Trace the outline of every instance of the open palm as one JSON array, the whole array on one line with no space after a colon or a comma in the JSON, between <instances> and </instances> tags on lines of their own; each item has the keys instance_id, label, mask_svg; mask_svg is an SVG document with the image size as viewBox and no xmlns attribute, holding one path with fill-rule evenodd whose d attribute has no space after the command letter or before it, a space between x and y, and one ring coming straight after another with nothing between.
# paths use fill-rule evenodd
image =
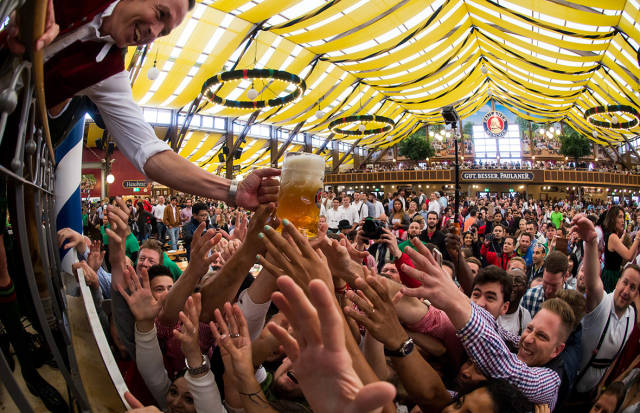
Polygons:
<instances>
[{"instance_id":1,"label":"open palm","mask_svg":"<svg viewBox=\"0 0 640 413\"><path fill-rule=\"evenodd\" d=\"M280 342L291 361L302 390L314 412L325 413L378 411L395 396L395 388L387 382L377 382L364 386L353 367L351 357L346 349L343 322L328 287L320 280L312 280L308 286L311 302L290 277L282 276L277 282L281 292L274 293L273 300L289 320L294 331L294 337L280 326L270 322L268 328Z\"/></svg>"}]
</instances>

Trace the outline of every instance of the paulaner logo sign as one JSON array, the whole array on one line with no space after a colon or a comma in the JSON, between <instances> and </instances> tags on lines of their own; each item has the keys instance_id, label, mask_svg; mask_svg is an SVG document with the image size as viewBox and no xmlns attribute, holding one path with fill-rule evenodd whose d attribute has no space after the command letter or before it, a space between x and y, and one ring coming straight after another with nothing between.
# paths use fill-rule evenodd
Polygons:
<instances>
[{"instance_id":1,"label":"paulaner logo sign","mask_svg":"<svg viewBox=\"0 0 640 413\"><path fill-rule=\"evenodd\" d=\"M463 180L474 181L488 181L486 180L495 181L533 181L535 175L531 172L462 172L461 176Z\"/></svg>"},{"instance_id":2,"label":"paulaner logo sign","mask_svg":"<svg viewBox=\"0 0 640 413\"><path fill-rule=\"evenodd\" d=\"M482 120L484 128L487 135L498 138L505 136L508 126L508 122L506 116L502 113L498 111L493 111L486 113Z\"/></svg>"}]
</instances>

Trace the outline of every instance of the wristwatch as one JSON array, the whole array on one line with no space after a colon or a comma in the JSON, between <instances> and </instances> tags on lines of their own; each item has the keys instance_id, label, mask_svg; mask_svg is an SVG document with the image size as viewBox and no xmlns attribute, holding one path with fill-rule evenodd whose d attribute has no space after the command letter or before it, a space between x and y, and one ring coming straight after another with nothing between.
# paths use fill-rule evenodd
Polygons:
<instances>
[{"instance_id":1,"label":"wristwatch","mask_svg":"<svg viewBox=\"0 0 640 413\"><path fill-rule=\"evenodd\" d=\"M186 357L185 358L185 364L190 375L192 376L196 376L205 373L210 369L209 364L207 359L205 355L203 353L202 355L202 364L199 366L195 367L189 366L189 364Z\"/></svg>"},{"instance_id":2,"label":"wristwatch","mask_svg":"<svg viewBox=\"0 0 640 413\"><path fill-rule=\"evenodd\" d=\"M233 179L230 183L230 186L228 192L228 199L227 204L228 204L233 207L237 206L236 205L236 198L238 187L238 183L237 179Z\"/></svg>"},{"instance_id":3,"label":"wristwatch","mask_svg":"<svg viewBox=\"0 0 640 413\"><path fill-rule=\"evenodd\" d=\"M408 338L400 347L399 349L395 350L389 350L385 348L384 351L385 356L396 357L405 357L409 355L413 351L414 347L414 342L412 338Z\"/></svg>"}]
</instances>

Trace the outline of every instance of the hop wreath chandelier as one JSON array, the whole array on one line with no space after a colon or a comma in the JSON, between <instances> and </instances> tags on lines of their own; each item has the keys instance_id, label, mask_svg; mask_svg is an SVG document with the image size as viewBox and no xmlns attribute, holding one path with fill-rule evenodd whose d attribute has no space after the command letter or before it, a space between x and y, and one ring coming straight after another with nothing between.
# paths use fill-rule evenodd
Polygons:
<instances>
[{"instance_id":1,"label":"hop wreath chandelier","mask_svg":"<svg viewBox=\"0 0 640 413\"><path fill-rule=\"evenodd\" d=\"M608 105L589 108L584 114L585 119L592 125L603 128L616 129L628 129L638 125L640 118L639 114L634 107L627 105ZM619 122L622 114L633 117L630 121ZM603 115L610 115L610 120L601 120L595 118L598 117L604 119Z\"/></svg>"},{"instance_id":2,"label":"hop wreath chandelier","mask_svg":"<svg viewBox=\"0 0 640 413\"><path fill-rule=\"evenodd\" d=\"M295 100L303 94L306 89L306 85L305 81L296 75L288 72L272 69L243 69L224 72L216 75L204 82L201 92L204 97L210 102L232 108L245 109L255 109L280 106L287 104ZM226 99L217 95L217 89L226 82L238 80L251 80L253 85L254 79L271 79L286 82L295 86L295 90L287 95L270 99L241 101ZM247 94L250 99L258 97L258 93L252 88Z\"/></svg>"},{"instance_id":3,"label":"hop wreath chandelier","mask_svg":"<svg viewBox=\"0 0 640 413\"><path fill-rule=\"evenodd\" d=\"M329 128L333 133L337 134L359 136L369 135L383 133L391 131L395 126L395 122L391 119L387 117L376 115L353 115L350 116L339 118L330 123ZM381 127L367 129L366 123L377 123ZM357 129L348 129L344 126L358 124L359 124Z\"/></svg>"}]
</instances>

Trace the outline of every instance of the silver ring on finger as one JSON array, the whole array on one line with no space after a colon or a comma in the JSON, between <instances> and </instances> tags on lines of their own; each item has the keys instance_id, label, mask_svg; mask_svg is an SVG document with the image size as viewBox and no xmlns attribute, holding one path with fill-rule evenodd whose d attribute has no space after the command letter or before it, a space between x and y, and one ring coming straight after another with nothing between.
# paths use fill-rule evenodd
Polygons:
<instances>
[{"instance_id":1,"label":"silver ring on finger","mask_svg":"<svg viewBox=\"0 0 640 413\"><path fill-rule=\"evenodd\" d=\"M240 334L236 333L234 334L230 334L230 337L233 338L239 338L240 336Z\"/></svg>"}]
</instances>

